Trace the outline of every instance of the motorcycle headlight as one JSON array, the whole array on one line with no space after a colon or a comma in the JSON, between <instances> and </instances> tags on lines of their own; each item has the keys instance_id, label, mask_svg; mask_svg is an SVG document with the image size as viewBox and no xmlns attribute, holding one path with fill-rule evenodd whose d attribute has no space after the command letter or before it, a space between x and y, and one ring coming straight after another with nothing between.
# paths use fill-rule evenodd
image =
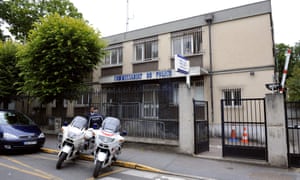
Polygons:
<instances>
[{"instance_id":1,"label":"motorcycle headlight","mask_svg":"<svg viewBox=\"0 0 300 180\"><path fill-rule=\"evenodd\" d=\"M105 136L99 135L99 139L103 142L106 143L110 143L114 141L114 138L109 137Z\"/></svg>"},{"instance_id":2,"label":"motorcycle headlight","mask_svg":"<svg viewBox=\"0 0 300 180\"><path fill-rule=\"evenodd\" d=\"M17 139L19 138L15 135L10 133L3 133L3 138L6 139Z\"/></svg>"}]
</instances>

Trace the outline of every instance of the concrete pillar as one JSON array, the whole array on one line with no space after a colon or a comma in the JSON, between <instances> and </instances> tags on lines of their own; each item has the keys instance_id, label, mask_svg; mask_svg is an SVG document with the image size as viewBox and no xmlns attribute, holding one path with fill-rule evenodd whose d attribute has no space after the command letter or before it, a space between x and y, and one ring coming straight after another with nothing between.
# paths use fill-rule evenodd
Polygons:
<instances>
[{"instance_id":1,"label":"concrete pillar","mask_svg":"<svg viewBox=\"0 0 300 180\"><path fill-rule=\"evenodd\" d=\"M268 157L270 165L280 167L288 167L287 150L287 139L286 135L285 118L284 98L283 94L275 93L273 94L266 94L266 117L267 127L268 149Z\"/></svg>"},{"instance_id":2,"label":"concrete pillar","mask_svg":"<svg viewBox=\"0 0 300 180\"><path fill-rule=\"evenodd\" d=\"M194 124L193 117L193 109L192 94L191 89L187 88L186 84L180 84L179 87L179 96L178 94L179 100L179 148L181 152L191 154L194 152L194 133L193 122Z\"/></svg>"}]
</instances>

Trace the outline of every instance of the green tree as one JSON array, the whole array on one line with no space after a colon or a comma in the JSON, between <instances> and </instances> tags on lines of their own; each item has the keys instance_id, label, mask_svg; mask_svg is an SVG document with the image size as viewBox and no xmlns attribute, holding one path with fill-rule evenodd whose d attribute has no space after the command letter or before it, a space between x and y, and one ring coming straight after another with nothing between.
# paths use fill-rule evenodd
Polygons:
<instances>
[{"instance_id":1,"label":"green tree","mask_svg":"<svg viewBox=\"0 0 300 180\"><path fill-rule=\"evenodd\" d=\"M0 95L0 101L4 103L4 108L7 108L10 101L16 97L17 93L17 87L15 83L15 82L20 81L18 75L20 71L19 70L16 66L17 62L17 60L16 56L17 52L18 44L8 41L4 42L0 41L0 90L1 88Z\"/></svg>"},{"instance_id":2,"label":"green tree","mask_svg":"<svg viewBox=\"0 0 300 180\"><path fill-rule=\"evenodd\" d=\"M293 68L291 74L287 79L286 84L288 96L288 99L291 101L300 101L300 42L297 42L293 48L292 58L294 59L294 63Z\"/></svg>"},{"instance_id":3,"label":"green tree","mask_svg":"<svg viewBox=\"0 0 300 180\"><path fill-rule=\"evenodd\" d=\"M0 0L0 18L8 24L10 33L15 36L15 38L19 40L24 42L30 29L32 29L32 24L36 21L38 21L40 17L44 17L45 15L53 13L57 13L63 16L68 16L76 18L82 18L82 14L78 12L75 6L68 0L5 0L7 1Z\"/></svg>"},{"instance_id":4,"label":"green tree","mask_svg":"<svg viewBox=\"0 0 300 180\"><path fill-rule=\"evenodd\" d=\"M300 66L298 65L297 65L293 68L292 77L287 78L288 99L291 101L300 101Z\"/></svg>"},{"instance_id":5,"label":"green tree","mask_svg":"<svg viewBox=\"0 0 300 180\"><path fill-rule=\"evenodd\" d=\"M94 70L103 57L106 44L100 37L100 33L96 31L85 23L82 19L77 19L66 16L62 17L56 13L42 18L40 22L34 24L34 29L30 31L27 43L22 50L19 51L20 60L18 62L18 66L22 70L21 75L24 79L24 83L20 90L24 93L39 98L42 103L48 103L56 99L57 107L62 107L62 99L75 100L85 87L84 80L90 72Z\"/></svg>"}]
</instances>

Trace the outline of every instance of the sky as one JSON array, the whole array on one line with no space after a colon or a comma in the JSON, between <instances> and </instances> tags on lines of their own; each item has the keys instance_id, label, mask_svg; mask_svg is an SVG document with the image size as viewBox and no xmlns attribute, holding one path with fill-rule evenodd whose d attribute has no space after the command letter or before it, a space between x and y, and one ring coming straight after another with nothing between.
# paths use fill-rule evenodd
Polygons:
<instances>
[{"instance_id":1,"label":"sky","mask_svg":"<svg viewBox=\"0 0 300 180\"><path fill-rule=\"evenodd\" d=\"M78 9L83 15L84 19L89 21L90 25L101 32L102 37L113 35L133 30L147 27L181 19L204 14L212 12L240 6L262 1L263 0L70 0ZM300 0L271 0L273 24L274 28L274 38L276 44L282 43L293 46L300 41L300 24L298 19L300 16Z\"/></svg>"}]
</instances>

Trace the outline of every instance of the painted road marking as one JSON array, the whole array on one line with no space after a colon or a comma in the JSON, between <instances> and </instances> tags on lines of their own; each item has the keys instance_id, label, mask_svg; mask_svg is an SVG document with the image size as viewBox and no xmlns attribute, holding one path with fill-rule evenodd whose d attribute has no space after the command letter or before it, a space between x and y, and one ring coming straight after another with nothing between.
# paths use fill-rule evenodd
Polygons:
<instances>
[{"instance_id":1,"label":"painted road marking","mask_svg":"<svg viewBox=\"0 0 300 180\"><path fill-rule=\"evenodd\" d=\"M50 174L46 172L39 169L37 169L29 165L15 159L5 156L0 156L1 157L4 159L5 159L21 166L25 167L29 169L31 169L31 170L27 170L23 169L13 166L6 165L5 167L7 167L23 172L28 173L29 171L29 174L36 175L40 176L44 178L46 177L46 179L60 179L60 178ZM3 166L3 163L0 164ZM34 170L32 171L34 171L36 171L34 172L31 171ZM38 172L36 173L35 172L36 172Z\"/></svg>"}]
</instances>

